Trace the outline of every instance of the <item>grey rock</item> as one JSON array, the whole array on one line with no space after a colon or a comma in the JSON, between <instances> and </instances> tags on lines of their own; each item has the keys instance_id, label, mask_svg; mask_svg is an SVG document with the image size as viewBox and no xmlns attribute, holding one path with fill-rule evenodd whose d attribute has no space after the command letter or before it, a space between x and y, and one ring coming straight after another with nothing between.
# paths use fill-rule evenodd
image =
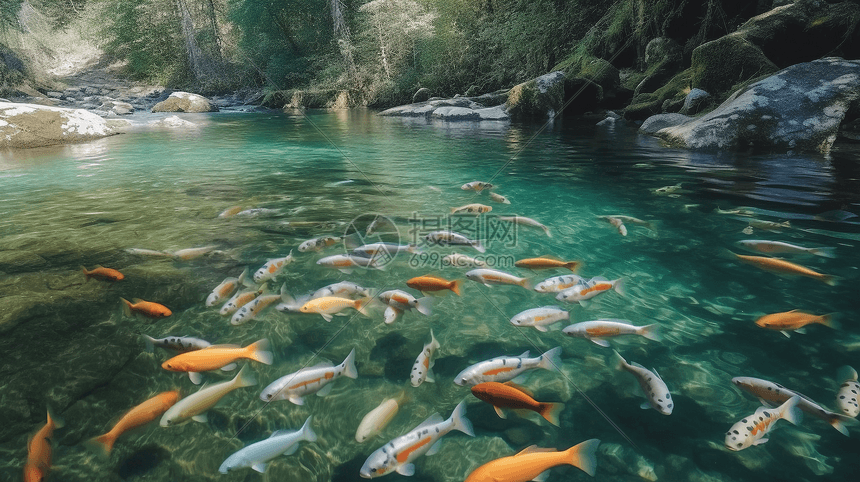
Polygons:
<instances>
[{"instance_id":1,"label":"grey rock","mask_svg":"<svg viewBox=\"0 0 860 482\"><path fill-rule=\"evenodd\" d=\"M152 108L152 112L182 112L191 113L214 112L218 111L218 108L206 98L199 95L185 92L173 92L168 98L163 101L158 103Z\"/></svg>"},{"instance_id":2,"label":"grey rock","mask_svg":"<svg viewBox=\"0 0 860 482\"><path fill-rule=\"evenodd\" d=\"M79 109L70 109L29 104L9 103L0 105L0 147L27 148L91 140L112 135L117 133L107 125L104 119L95 114Z\"/></svg>"},{"instance_id":3,"label":"grey rock","mask_svg":"<svg viewBox=\"0 0 860 482\"><path fill-rule=\"evenodd\" d=\"M711 97L709 93L699 88L693 88L687 95L684 100L684 104L680 112L681 114L690 115L694 115L701 111L702 107L706 104L709 98Z\"/></svg>"},{"instance_id":4,"label":"grey rock","mask_svg":"<svg viewBox=\"0 0 860 482\"><path fill-rule=\"evenodd\" d=\"M639 129L640 133L652 135L665 128L679 125L693 119L690 117L685 115L674 113L668 114L660 114L649 117L643 122Z\"/></svg>"},{"instance_id":5,"label":"grey rock","mask_svg":"<svg viewBox=\"0 0 860 482\"><path fill-rule=\"evenodd\" d=\"M828 152L836 138L839 127L848 111L860 108L860 60L848 61L838 58L827 58L792 66L736 92L715 110L701 117L679 125L658 130L657 135L670 142L697 149L737 149L750 147L784 151L793 150Z\"/></svg>"},{"instance_id":6,"label":"grey rock","mask_svg":"<svg viewBox=\"0 0 860 482\"><path fill-rule=\"evenodd\" d=\"M52 98L60 99L64 97L64 94L60 92L52 91L50 91L45 94L49 97Z\"/></svg>"}]
</instances>

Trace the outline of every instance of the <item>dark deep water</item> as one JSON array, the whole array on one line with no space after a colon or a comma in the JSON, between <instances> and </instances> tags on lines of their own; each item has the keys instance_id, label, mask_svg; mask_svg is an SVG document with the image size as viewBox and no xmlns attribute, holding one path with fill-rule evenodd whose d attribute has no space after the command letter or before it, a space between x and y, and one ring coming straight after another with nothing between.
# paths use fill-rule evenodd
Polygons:
<instances>
[{"instance_id":1,"label":"dark deep water","mask_svg":"<svg viewBox=\"0 0 860 482\"><path fill-rule=\"evenodd\" d=\"M86 144L0 153L0 347L3 353L0 418L8 421L0 434L0 479L20 480L28 436L43 426L46 402L66 418L66 427L56 430L51 480L356 480L367 455L437 411L446 418L463 398L478 436L449 433L438 455L418 458L415 480L455 481L492 459L513 454L531 444L562 449L590 438L602 439L596 480L852 480L860 470L856 425L847 438L808 414L799 427L780 420L766 444L731 453L723 447L725 431L761 405L731 384L732 376L752 376L780 383L836 411L837 371L843 364L860 368L860 306L855 295L860 253L860 148L843 145L828 156L797 154L703 153L669 149L627 127L597 128L592 121L567 119L539 132L540 125L452 124L385 118L358 110L338 112L309 111L308 117L276 113L188 115L199 127L185 130L144 129ZM431 317L409 312L394 324L383 325L381 309L371 317L336 317L328 324L319 315L268 311L246 325L234 326L202 301L221 280L293 251L294 261L272 285L298 295L344 279L381 290L406 289L406 279L428 273L461 280L465 270L439 265L440 256L454 251L476 257L475 249L433 247L414 259L403 253L385 270L357 270L350 275L316 265L318 258L343 252L341 245L311 254L295 249L306 238L342 234L354 218L363 227L377 212L395 220L403 244L453 219L460 231L476 230L487 247L486 259L504 270L541 281L565 270L527 271L509 265L515 259L545 255L585 262L578 274L625 280L627 294L602 293L587 307L563 304L573 322L610 318L662 325L662 343L631 336L610 340L611 349L556 332L514 327L508 320L527 308L560 304L553 296L512 286L486 287L464 279L463 296L437 296ZM171 335L196 336L218 344L248 344L264 337L273 342L274 365L251 364L259 385L236 390L209 412L209 421L162 429L157 421L120 437L109 460L98 459L81 442L107 431L124 412L158 392L176 388L186 396L196 390L186 376L160 368L169 352L146 353L138 332L159 338ZM563 346L562 374L538 370L524 383L540 401L564 401L560 427L511 414L506 420L451 380L468 365L497 356L540 352ZM359 379L337 379L328 397L309 396L304 407L280 400L267 405L258 396L265 385L318 357L340 363L354 347ZM806 277L781 277L724 257L724 249L749 255L734 243L746 239L782 241L806 247L835 247L836 259L808 256L785 258L840 279L836 287ZM246 468L223 476L217 468L231 453L280 429L297 430L310 414L319 440L273 462L264 476ZM638 407L644 399L632 376L612 367L612 350L660 373L677 403L670 417ZM837 314L841 330L817 325L789 338L753 324L761 315L792 310ZM365 413L404 390L408 398L386 430L363 445L354 441L355 429ZM408 375L432 328L441 345L435 358L436 382L412 388ZM123 317L119 297L159 301L172 309L172 317L153 322ZM129 247L168 251L213 245L218 251L190 262L129 254ZM127 278L116 284L82 280L80 265L118 268ZM512 204L499 204L459 186L473 180L491 181ZM516 214L531 217L550 227L553 237L523 225L512 231L495 217ZM626 238L598 215L621 214L652 222L654 231L628 223ZM448 218L450 208L476 202L494 207L489 214ZM574 468L553 468L549 480L592 480ZM632 446L582 397L581 390L636 444ZM217 217L231 206L260 210L256 216ZM791 224L774 230L750 227L750 220Z\"/></svg>"}]
</instances>

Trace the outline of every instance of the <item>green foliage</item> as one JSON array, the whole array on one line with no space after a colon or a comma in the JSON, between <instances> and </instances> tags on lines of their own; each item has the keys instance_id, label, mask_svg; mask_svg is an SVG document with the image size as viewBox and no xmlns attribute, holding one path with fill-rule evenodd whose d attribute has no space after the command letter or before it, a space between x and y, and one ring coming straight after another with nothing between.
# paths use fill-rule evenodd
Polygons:
<instances>
[{"instance_id":1,"label":"green foliage","mask_svg":"<svg viewBox=\"0 0 860 482\"><path fill-rule=\"evenodd\" d=\"M11 27L17 27L17 15L24 0L0 0L0 30Z\"/></svg>"}]
</instances>

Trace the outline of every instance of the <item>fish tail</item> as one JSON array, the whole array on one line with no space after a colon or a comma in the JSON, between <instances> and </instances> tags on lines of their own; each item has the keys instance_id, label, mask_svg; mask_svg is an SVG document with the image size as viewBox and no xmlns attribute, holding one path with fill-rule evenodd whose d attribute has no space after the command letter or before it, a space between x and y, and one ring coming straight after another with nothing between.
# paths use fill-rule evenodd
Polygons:
<instances>
[{"instance_id":1,"label":"fish tail","mask_svg":"<svg viewBox=\"0 0 860 482\"><path fill-rule=\"evenodd\" d=\"M640 328L640 334L644 337L650 340L659 342L662 341L662 337L659 324L650 324L652 325L647 325Z\"/></svg>"},{"instance_id":2,"label":"fish tail","mask_svg":"<svg viewBox=\"0 0 860 482\"><path fill-rule=\"evenodd\" d=\"M368 296L355 301L354 308L361 314L366 317L370 317L370 314L367 309L368 305L375 299L372 297Z\"/></svg>"},{"instance_id":3,"label":"fish tail","mask_svg":"<svg viewBox=\"0 0 860 482\"><path fill-rule=\"evenodd\" d=\"M627 362L617 351L613 351L614 355L615 366L617 370L622 371L624 371L629 364Z\"/></svg>"},{"instance_id":4,"label":"fish tail","mask_svg":"<svg viewBox=\"0 0 860 482\"><path fill-rule=\"evenodd\" d=\"M822 275L819 279L823 282L830 286L837 286L840 279L839 277L832 275Z\"/></svg>"},{"instance_id":5,"label":"fish tail","mask_svg":"<svg viewBox=\"0 0 860 482\"><path fill-rule=\"evenodd\" d=\"M802 420L802 413L797 406L800 400L799 396L795 395L778 408L782 418L797 426Z\"/></svg>"},{"instance_id":6,"label":"fish tail","mask_svg":"<svg viewBox=\"0 0 860 482\"><path fill-rule=\"evenodd\" d=\"M580 267L582 262L578 261L571 261L567 263L565 263L564 267L568 269L572 272L576 272Z\"/></svg>"},{"instance_id":7,"label":"fish tail","mask_svg":"<svg viewBox=\"0 0 860 482\"><path fill-rule=\"evenodd\" d=\"M451 286L450 288L456 295L461 296L461 280L458 279L453 281Z\"/></svg>"},{"instance_id":8,"label":"fish tail","mask_svg":"<svg viewBox=\"0 0 860 482\"><path fill-rule=\"evenodd\" d=\"M430 331L431 336L431 340L430 345L434 350L440 348L440 344L439 343L436 339L434 335L432 328ZM856 378L856 374L855 372L855 376Z\"/></svg>"},{"instance_id":9,"label":"fish tail","mask_svg":"<svg viewBox=\"0 0 860 482\"><path fill-rule=\"evenodd\" d=\"M132 307L132 303L125 299L126 298L121 298L121 299L123 303L123 312L126 317L131 317L133 316Z\"/></svg>"},{"instance_id":10,"label":"fish tail","mask_svg":"<svg viewBox=\"0 0 860 482\"><path fill-rule=\"evenodd\" d=\"M840 368L837 373L837 381L841 383L848 381L858 381L858 374L856 370L852 367L847 365Z\"/></svg>"},{"instance_id":11,"label":"fish tail","mask_svg":"<svg viewBox=\"0 0 860 482\"><path fill-rule=\"evenodd\" d=\"M353 348L342 364L344 368L344 375L350 378L355 379L359 376L355 364L355 348Z\"/></svg>"},{"instance_id":12,"label":"fish tail","mask_svg":"<svg viewBox=\"0 0 860 482\"><path fill-rule=\"evenodd\" d=\"M825 326L829 327L833 329L841 329L841 324L835 318L835 313L829 313L831 314L826 314L820 317L819 323Z\"/></svg>"},{"instance_id":13,"label":"fish tail","mask_svg":"<svg viewBox=\"0 0 860 482\"><path fill-rule=\"evenodd\" d=\"M65 426L65 420L56 414L56 412L49 406L47 409L47 423L49 424L53 423L55 429L61 428Z\"/></svg>"},{"instance_id":14,"label":"fish tail","mask_svg":"<svg viewBox=\"0 0 860 482\"><path fill-rule=\"evenodd\" d=\"M521 278L518 282L519 285L528 290L532 290L533 289L532 282L530 279L526 278Z\"/></svg>"},{"instance_id":15,"label":"fish tail","mask_svg":"<svg viewBox=\"0 0 860 482\"><path fill-rule=\"evenodd\" d=\"M847 428L843 423L848 420L854 420L839 414L834 414L828 419L828 423L835 429L844 435L849 437L849 433Z\"/></svg>"},{"instance_id":16,"label":"fish tail","mask_svg":"<svg viewBox=\"0 0 860 482\"><path fill-rule=\"evenodd\" d=\"M540 405L539 414L550 423L556 426L560 426L559 417L564 408L564 403L541 403Z\"/></svg>"},{"instance_id":17,"label":"fish tail","mask_svg":"<svg viewBox=\"0 0 860 482\"><path fill-rule=\"evenodd\" d=\"M85 448L104 459L109 458L111 452L116 439L109 431L107 434L92 438L84 442Z\"/></svg>"},{"instance_id":18,"label":"fish tail","mask_svg":"<svg viewBox=\"0 0 860 482\"><path fill-rule=\"evenodd\" d=\"M154 343L155 339L146 334L142 334L141 337L143 338L145 345L145 350L149 353L153 353L155 348Z\"/></svg>"},{"instance_id":19,"label":"fish tail","mask_svg":"<svg viewBox=\"0 0 860 482\"><path fill-rule=\"evenodd\" d=\"M595 476L597 465L596 452L600 443L600 439L591 439L574 446L567 450L566 453L570 458L568 463L579 468L590 476Z\"/></svg>"},{"instance_id":20,"label":"fish tail","mask_svg":"<svg viewBox=\"0 0 860 482\"><path fill-rule=\"evenodd\" d=\"M542 226L543 231L544 231L548 238L552 238L552 235L548 227L544 226L543 228Z\"/></svg>"},{"instance_id":21,"label":"fish tail","mask_svg":"<svg viewBox=\"0 0 860 482\"><path fill-rule=\"evenodd\" d=\"M269 340L264 338L246 347L249 353L248 358L255 361L268 365L272 365L273 361L273 354L271 350L271 346Z\"/></svg>"},{"instance_id":22,"label":"fish tail","mask_svg":"<svg viewBox=\"0 0 860 482\"><path fill-rule=\"evenodd\" d=\"M623 278L619 278L613 284L613 288L615 292L622 296L626 296L626 291L625 287L626 283L623 280Z\"/></svg>"},{"instance_id":23,"label":"fish tail","mask_svg":"<svg viewBox=\"0 0 860 482\"><path fill-rule=\"evenodd\" d=\"M415 307L417 311L429 317L432 313L432 309L433 299L429 297L425 297L418 299Z\"/></svg>"},{"instance_id":24,"label":"fish tail","mask_svg":"<svg viewBox=\"0 0 860 482\"><path fill-rule=\"evenodd\" d=\"M466 418L465 405L465 401L461 401L455 408L450 418L452 422L452 429L458 430L470 436L475 436L471 421Z\"/></svg>"},{"instance_id":25,"label":"fish tail","mask_svg":"<svg viewBox=\"0 0 860 482\"><path fill-rule=\"evenodd\" d=\"M819 247L817 248L813 248L808 251L811 254L827 258L836 258L835 247Z\"/></svg>"},{"instance_id":26,"label":"fish tail","mask_svg":"<svg viewBox=\"0 0 860 482\"><path fill-rule=\"evenodd\" d=\"M486 249L479 240L477 240L471 245L477 250L481 253L485 253Z\"/></svg>"},{"instance_id":27,"label":"fish tail","mask_svg":"<svg viewBox=\"0 0 860 482\"><path fill-rule=\"evenodd\" d=\"M240 274L237 285L241 287L242 286L254 287L253 283L248 281L249 270L250 269L246 266L242 273Z\"/></svg>"},{"instance_id":28,"label":"fish tail","mask_svg":"<svg viewBox=\"0 0 860 482\"><path fill-rule=\"evenodd\" d=\"M360 247L363 244L361 238L358 233L359 232L355 232L348 235L341 237L345 247L350 250Z\"/></svg>"},{"instance_id":29,"label":"fish tail","mask_svg":"<svg viewBox=\"0 0 860 482\"><path fill-rule=\"evenodd\" d=\"M308 416L308 417L300 430L302 436L306 441L311 442L317 442L317 436L310 426L312 420L312 416Z\"/></svg>"},{"instance_id":30,"label":"fish tail","mask_svg":"<svg viewBox=\"0 0 860 482\"><path fill-rule=\"evenodd\" d=\"M247 387L257 385L257 380L253 373L251 373L249 364L245 364L233 380L233 383L237 388L242 387Z\"/></svg>"},{"instance_id":31,"label":"fish tail","mask_svg":"<svg viewBox=\"0 0 860 482\"><path fill-rule=\"evenodd\" d=\"M81 269L85 277L85 284L90 278L90 274L86 268L85 266L81 266Z\"/></svg>"},{"instance_id":32,"label":"fish tail","mask_svg":"<svg viewBox=\"0 0 860 482\"><path fill-rule=\"evenodd\" d=\"M561 357L562 347L556 347L549 350L542 355L538 367L546 369L552 371L559 371L561 365L562 365Z\"/></svg>"}]
</instances>

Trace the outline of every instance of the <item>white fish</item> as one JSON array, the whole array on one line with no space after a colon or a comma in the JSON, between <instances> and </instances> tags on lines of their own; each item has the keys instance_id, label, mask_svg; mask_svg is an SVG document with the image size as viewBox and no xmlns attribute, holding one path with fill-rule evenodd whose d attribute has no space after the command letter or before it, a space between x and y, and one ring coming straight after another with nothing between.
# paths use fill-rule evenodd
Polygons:
<instances>
[{"instance_id":1,"label":"white fish","mask_svg":"<svg viewBox=\"0 0 860 482\"><path fill-rule=\"evenodd\" d=\"M229 456L221 465L219 469L219 473L226 474L235 469L245 467L250 467L257 472L264 473L270 461L279 455L292 455L298 450L300 441L314 442L318 439L310 426L313 416L309 416L303 426L298 430L279 430L272 433L269 438L249 445Z\"/></svg>"},{"instance_id":2,"label":"white fish","mask_svg":"<svg viewBox=\"0 0 860 482\"><path fill-rule=\"evenodd\" d=\"M465 274L466 278L483 284L486 286L495 285L516 285L532 290L530 282L527 278L522 278L497 270L484 268L480 268L469 271Z\"/></svg>"},{"instance_id":3,"label":"white fish","mask_svg":"<svg viewBox=\"0 0 860 482\"><path fill-rule=\"evenodd\" d=\"M299 252L320 251L324 248L341 242L342 238L341 237L327 236L309 239L303 242L299 245L298 250Z\"/></svg>"},{"instance_id":4,"label":"white fish","mask_svg":"<svg viewBox=\"0 0 860 482\"><path fill-rule=\"evenodd\" d=\"M775 383L762 379L750 377L736 377L732 379L732 383L747 392L757 397L761 403L767 406L772 406L782 403L795 396L799 397L798 408L804 412L828 423L845 436L850 436L845 424L850 418L830 411L802 394Z\"/></svg>"},{"instance_id":5,"label":"white fish","mask_svg":"<svg viewBox=\"0 0 860 482\"><path fill-rule=\"evenodd\" d=\"M573 287L586 281L585 279L578 275L574 274L568 274L549 278L537 284L534 288L534 291L546 293L557 293Z\"/></svg>"},{"instance_id":6,"label":"white fish","mask_svg":"<svg viewBox=\"0 0 860 482\"><path fill-rule=\"evenodd\" d=\"M802 419L802 414L797 406L800 400L799 396L794 396L777 408L759 407L755 413L734 424L725 435L725 447L733 451L738 451L754 445L759 445L769 441L764 437L778 420L783 419L797 425Z\"/></svg>"},{"instance_id":7,"label":"white fish","mask_svg":"<svg viewBox=\"0 0 860 482\"><path fill-rule=\"evenodd\" d=\"M260 295L244 305L237 309L231 318L231 324L235 326L243 324L253 320L265 309L280 301L287 301L286 295L286 284L283 284L279 294L267 295Z\"/></svg>"},{"instance_id":8,"label":"white fish","mask_svg":"<svg viewBox=\"0 0 860 482\"><path fill-rule=\"evenodd\" d=\"M455 377L454 384L461 386L473 386L485 382L498 382L502 383L516 378L527 370L539 368L557 372L561 364L561 347L556 347L535 358L528 358L530 353L528 350L518 357L499 357L477 363L466 368Z\"/></svg>"},{"instance_id":9,"label":"white fish","mask_svg":"<svg viewBox=\"0 0 860 482\"><path fill-rule=\"evenodd\" d=\"M219 214L218 217L223 219L225 218L229 218L234 216L241 211L242 211L242 207L240 206L233 206L231 207L226 209Z\"/></svg>"},{"instance_id":10,"label":"white fish","mask_svg":"<svg viewBox=\"0 0 860 482\"><path fill-rule=\"evenodd\" d=\"M281 296L282 302L276 305L274 309L281 312L300 312L302 306L304 306L312 297L309 293L295 298L285 291L282 291Z\"/></svg>"},{"instance_id":11,"label":"white fish","mask_svg":"<svg viewBox=\"0 0 860 482\"><path fill-rule=\"evenodd\" d=\"M247 291L242 291L238 292L232 297L224 303L218 313L223 316L230 316L243 306L255 299L257 297L265 293L268 289L267 284L265 283L258 288Z\"/></svg>"},{"instance_id":12,"label":"white fish","mask_svg":"<svg viewBox=\"0 0 860 482\"><path fill-rule=\"evenodd\" d=\"M248 274L248 270L246 267L245 269L238 278L229 277L225 279L217 286L213 290L208 296L205 303L205 306L210 307L223 301L229 297L245 283L245 279Z\"/></svg>"},{"instance_id":13,"label":"white fish","mask_svg":"<svg viewBox=\"0 0 860 482\"><path fill-rule=\"evenodd\" d=\"M842 412L849 417L856 418L860 412L860 406L858 406L858 396L860 396L860 383L858 383L858 374L852 367L848 366L842 367L837 375L837 380L843 380L837 395L836 401L837 405Z\"/></svg>"},{"instance_id":14,"label":"white fish","mask_svg":"<svg viewBox=\"0 0 860 482\"><path fill-rule=\"evenodd\" d=\"M493 189L495 186L490 183L479 181L472 181L461 186L461 190L473 190L479 192L486 189L487 190Z\"/></svg>"},{"instance_id":15,"label":"white fish","mask_svg":"<svg viewBox=\"0 0 860 482\"><path fill-rule=\"evenodd\" d=\"M324 361L313 367L303 368L298 371L279 378L266 387L261 393L260 398L267 402L275 400L288 400L297 405L305 405L304 397L314 393L321 397L329 394L333 386L331 382L343 376L355 379L359 376L355 366L355 350L354 348L340 365L333 366L331 362Z\"/></svg>"},{"instance_id":16,"label":"white fish","mask_svg":"<svg viewBox=\"0 0 860 482\"><path fill-rule=\"evenodd\" d=\"M127 248L125 251L130 254L135 255L143 256L160 257L172 257L173 255L167 252L141 248Z\"/></svg>"},{"instance_id":17,"label":"white fish","mask_svg":"<svg viewBox=\"0 0 860 482\"><path fill-rule=\"evenodd\" d=\"M408 311L414 308L419 312L428 316L432 313L432 306L433 300L429 297L425 297L418 299L406 292L401 290L390 290L379 294L377 298L395 311L389 314L388 310L386 310L386 323L388 324L395 321L397 316L399 316L399 312ZM389 323L388 319L389 315L393 317Z\"/></svg>"},{"instance_id":18,"label":"white fish","mask_svg":"<svg viewBox=\"0 0 860 482\"><path fill-rule=\"evenodd\" d=\"M280 212L276 209L262 208L253 208L241 211L235 214L236 217L249 217L268 216L276 214Z\"/></svg>"},{"instance_id":19,"label":"white fish","mask_svg":"<svg viewBox=\"0 0 860 482\"><path fill-rule=\"evenodd\" d=\"M675 193L682 188L682 183L678 183L678 184L670 186L666 186L658 188L653 190L653 193L657 195L661 195L673 197L679 197Z\"/></svg>"},{"instance_id":20,"label":"white fish","mask_svg":"<svg viewBox=\"0 0 860 482\"><path fill-rule=\"evenodd\" d=\"M486 250L479 240L471 240L466 236L456 232L443 230L444 231L433 231L424 236L424 238L430 245L449 246L471 246L483 254Z\"/></svg>"},{"instance_id":21,"label":"white fish","mask_svg":"<svg viewBox=\"0 0 860 482\"><path fill-rule=\"evenodd\" d=\"M377 243L366 244L355 248L352 250L352 254L366 258L370 258L379 257L384 255L393 256L401 252L415 253L419 252L414 244L405 245L401 245L394 243L377 242Z\"/></svg>"},{"instance_id":22,"label":"white fish","mask_svg":"<svg viewBox=\"0 0 860 482\"><path fill-rule=\"evenodd\" d=\"M190 419L200 422L207 422L207 416L205 412L217 404L219 400L232 391L239 388L252 386L258 384L250 369L250 365L245 365L239 372L234 379L211 385L205 385L198 391L180 400L164 413L160 422L160 426L164 427L177 425Z\"/></svg>"},{"instance_id":23,"label":"white fish","mask_svg":"<svg viewBox=\"0 0 860 482\"><path fill-rule=\"evenodd\" d=\"M541 332L548 332L548 326L569 319L569 312L564 310L557 306L545 306L526 310L514 316L510 321L514 326L531 326Z\"/></svg>"},{"instance_id":24,"label":"white fish","mask_svg":"<svg viewBox=\"0 0 860 482\"><path fill-rule=\"evenodd\" d=\"M631 224L641 226L653 231L654 229L653 225L650 222L642 220L641 219L625 215L610 215L608 216L598 216L603 219L614 218L619 220L623 223Z\"/></svg>"},{"instance_id":25,"label":"white fish","mask_svg":"<svg viewBox=\"0 0 860 482\"><path fill-rule=\"evenodd\" d=\"M622 220L616 217L606 216L600 216L600 218L605 220L615 227L622 236L627 236L628 231Z\"/></svg>"},{"instance_id":26,"label":"white fish","mask_svg":"<svg viewBox=\"0 0 860 482\"><path fill-rule=\"evenodd\" d=\"M413 475L415 471L414 461L422 455L434 455L440 448L439 439L452 430L458 430L470 436L475 436L471 423L465 416L465 402L460 402L456 407L448 420L443 420L439 414L435 413L415 428L406 434L392 440L372 453L365 462L360 471L360 476L364 478L373 478L396 472L402 475L409 476Z\"/></svg>"},{"instance_id":27,"label":"white fish","mask_svg":"<svg viewBox=\"0 0 860 482\"><path fill-rule=\"evenodd\" d=\"M583 306L587 306L590 302L590 299L602 293L612 290L623 296L625 295L624 286L622 279L618 279L610 281L602 277L595 277L588 281L562 291L556 296L557 300L571 303L576 302Z\"/></svg>"},{"instance_id":28,"label":"white fish","mask_svg":"<svg viewBox=\"0 0 860 482\"><path fill-rule=\"evenodd\" d=\"M318 260L316 264L318 265L336 269L346 274L352 273L354 267L360 267L378 269L384 269L380 263L378 258L368 258L350 255L333 255Z\"/></svg>"},{"instance_id":29,"label":"white fish","mask_svg":"<svg viewBox=\"0 0 860 482\"><path fill-rule=\"evenodd\" d=\"M403 392L396 398L389 398L384 400L375 408L366 414L361 421L356 431L355 438L357 442L362 443L375 436L385 428L399 411L399 408L405 397L405 392Z\"/></svg>"},{"instance_id":30,"label":"white fish","mask_svg":"<svg viewBox=\"0 0 860 482\"><path fill-rule=\"evenodd\" d=\"M662 341L659 324L652 324L644 326L635 326L624 320L606 319L575 323L565 328L562 331L569 336L585 338L601 346L608 347L611 345L604 339L622 335L638 335L654 341Z\"/></svg>"},{"instance_id":31,"label":"white fish","mask_svg":"<svg viewBox=\"0 0 860 482\"><path fill-rule=\"evenodd\" d=\"M749 229L754 228L762 230L779 231L783 228L791 228L791 221L777 222L770 221L753 219L748 221L749 226L748 227Z\"/></svg>"},{"instance_id":32,"label":"white fish","mask_svg":"<svg viewBox=\"0 0 860 482\"><path fill-rule=\"evenodd\" d=\"M311 299L314 299L328 296L343 297L357 296L362 297L366 297L373 296L375 290L371 288L365 288L355 283L348 281L342 281L340 282L331 284L319 289L311 295Z\"/></svg>"},{"instance_id":33,"label":"white fish","mask_svg":"<svg viewBox=\"0 0 860 482\"><path fill-rule=\"evenodd\" d=\"M645 409L652 408L664 415L671 415L674 405L671 395L665 383L656 371L651 371L636 362L630 364L619 354L615 351L616 361L616 368L620 371L627 371L635 376L648 401L642 403L641 408Z\"/></svg>"},{"instance_id":34,"label":"white fish","mask_svg":"<svg viewBox=\"0 0 860 482\"><path fill-rule=\"evenodd\" d=\"M217 246L204 246L206 247L191 248L183 249L172 252L171 254L174 258L186 261L195 259L212 252L216 249Z\"/></svg>"},{"instance_id":35,"label":"white fish","mask_svg":"<svg viewBox=\"0 0 860 482\"><path fill-rule=\"evenodd\" d=\"M542 229L547 236L551 238L552 235L548 227L541 223L533 219L523 216L516 215L514 216L501 216L497 218L501 221L512 222L516 224Z\"/></svg>"},{"instance_id":36,"label":"white fish","mask_svg":"<svg viewBox=\"0 0 860 482\"><path fill-rule=\"evenodd\" d=\"M761 240L744 240L736 242L739 246L750 251L767 254L814 255L829 258L835 258L835 248L829 247L807 248L782 242Z\"/></svg>"},{"instance_id":37,"label":"white fish","mask_svg":"<svg viewBox=\"0 0 860 482\"><path fill-rule=\"evenodd\" d=\"M425 345L415 361L410 376L410 380L413 387L419 387L424 381L431 382L435 382L434 376L432 369L435 363L432 359L435 352L441 346L435 338L431 328L431 341Z\"/></svg>"},{"instance_id":38,"label":"white fish","mask_svg":"<svg viewBox=\"0 0 860 482\"><path fill-rule=\"evenodd\" d=\"M152 353L156 347L172 350L181 353L198 350L211 346L210 342L198 338L190 337L170 336L159 339L143 334L142 336L146 345L146 351Z\"/></svg>"},{"instance_id":39,"label":"white fish","mask_svg":"<svg viewBox=\"0 0 860 482\"><path fill-rule=\"evenodd\" d=\"M483 204L475 203L464 205L459 207L451 208L450 214L466 213L469 214L480 214L492 211L492 207Z\"/></svg>"},{"instance_id":40,"label":"white fish","mask_svg":"<svg viewBox=\"0 0 860 482\"><path fill-rule=\"evenodd\" d=\"M490 191L489 196L492 201L497 202L505 204L511 204L511 203L506 197L496 193L491 192Z\"/></svg>"},{"instance_id":41,"label":"white fish","mask_svg":"<svg viewBox=\"0 0 860 482\"><path fill-rule=\"evenodd\" d=\"M253 278L255 283L260 284L276 277L281 272L284 267L288 265L293 261L292 249L287 256L280 258L268 260L263 266L254 273Z\"/></svg>"},{"instance_id":42,"label":"white fish","mask_svg":"<svg viewBox=\"0 0 860 482\"><path fill-rule=\"evenodd\" d=\"M485 267L486 263L480 260L459 253L455 253L444 256L441 261L443 266L449 266L465 268L466 267L472 268L477 267Z\"/></svg>"},{"instance_id":43,"label":"white fish","mask_svg":"<svg viewBox=\"0 0 860 482\"><path fill-rule=\"evenodd\" d=\"M721 214L735 215L744 216L752 216L756 215L756 212L749 208L739 208L727 210L723 210L718 207L714 212Z\"/></svg>"}]
</instances>

